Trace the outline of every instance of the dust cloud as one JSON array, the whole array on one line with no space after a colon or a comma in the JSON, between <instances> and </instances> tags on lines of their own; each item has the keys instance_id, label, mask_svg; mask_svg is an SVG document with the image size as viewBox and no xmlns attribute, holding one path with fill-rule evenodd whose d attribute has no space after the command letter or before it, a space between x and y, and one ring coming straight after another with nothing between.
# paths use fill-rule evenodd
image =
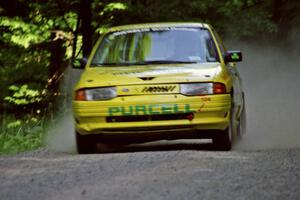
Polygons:
<instances>
[{"instance_id":1,"label":"dust cloud","mask_svg":"<svg viewBox=\"0 0 300 200\"><path fill-rule=\"evenodd\" d=\"M53 125L53 126L48 132L46 135L45 139L46 147L50 149L57 152L74 153L76 153L74 125L73 119L71 115L72 114L68 114L63 117L64 118L59 118L57 123Z\"/></svg>"},{"instance_id":2,"label":"dust cloud","mask_svg":"<svg viewBox=\"0 0 300 200\"><path fill-rule=\"evenodd\" d=\"M300 147L300 104L299 100L300 96L299 88L300 84L300 54L299 47L282 48L271 45L256 45L242 44L238 47L243 51L244 61L238 65L243 81L243 85L246 96L247 124L247 132L242 139L234 148L238 150L257 150L289 148L293 148Z\"/></svg>"},{"instance_id":3,"label":"dust cloud","mask_svg":"<svg viewBox=\"0 0 300 200\"><path fill-rule=\"evenodd\" d=\"M82 70L74 69L70 67L65 71L64 78L61 84L60 90L65 96L61 103L62 107L59 116L56 117L55 122L50 128L47 133L45 137L45 143L48 148L54 151L60 152L73 153L77 153L76 146L75 137L74 120L72 115L71 106L72 94L73 88L76 83L79 79Z\"/></svg>"}]
</instances>

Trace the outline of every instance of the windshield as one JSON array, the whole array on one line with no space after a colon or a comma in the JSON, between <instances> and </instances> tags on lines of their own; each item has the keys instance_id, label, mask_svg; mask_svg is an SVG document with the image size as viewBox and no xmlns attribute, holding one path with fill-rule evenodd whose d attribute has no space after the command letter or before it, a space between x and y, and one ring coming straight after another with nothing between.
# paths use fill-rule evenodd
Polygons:
<instances>
[{"instance_id":1,"label":"windshield","mask_svg":"<svg viewBox=\"0 0 300 200\"><path fill-rule=\"evenodd\" d=\"M140 29L113 32L105 35L94 56L91 66L112 65L132 65L155 64L184 63L195 63L216 62L219 60L215 45L211 36L207 29L197 28L184 28L180 27L178 28L162 28Z\"/></svg>"}]
</instances>

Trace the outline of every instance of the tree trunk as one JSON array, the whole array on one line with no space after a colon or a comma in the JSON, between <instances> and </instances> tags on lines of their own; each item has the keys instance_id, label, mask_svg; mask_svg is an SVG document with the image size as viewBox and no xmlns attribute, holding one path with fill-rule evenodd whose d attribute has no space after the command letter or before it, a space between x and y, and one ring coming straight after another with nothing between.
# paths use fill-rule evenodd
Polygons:
<instances>
[{"instance_id":1,"label":"tree trunk","mask_svg":"<svg viewBox=\"0 0 300 200\"><path fill-rule=\"evenodd\" d=\"M91 24L92 15L91 8L91 0L81 0L80 3L80 12L79 10L81 21L81 31L83 38L83 48L82 46L83 53L83 57L88 57L92 48L92 38L93 32Z\"/></svg>"},{"instance_id":2,"label":"tree trunk","mask_svg":"<svg viewBox=\"0 0 300 200\"><path fill-rule=\"evenodd\" d=\"M277 26L277 30L276 39L284 43L287 40L291 26L291 23L288 16L286 16L290 14L289 13L285 13L284 7L287 2L286 0L274 0L273 5L273 12L272 16L273 20Z\"/></svg>"},{"instance_id":3,"label":"tree trunk","mask_svg":"<svg viewBox=\"0 0 300 200\"><path fill-rule=\"evenodd\" d=\"M66 66L64 58L66 49L63 46L64 42L62 39L58 39L54 40L56 38L56 34L54 31L51 35L52 40L50 48L50 52L51 54L50 59L50 63L48 75L48 89L50 97L50 101L54 102L59 93L59 83L61 76L61 75L65 69Z\"/></svg>"}]
</instances>

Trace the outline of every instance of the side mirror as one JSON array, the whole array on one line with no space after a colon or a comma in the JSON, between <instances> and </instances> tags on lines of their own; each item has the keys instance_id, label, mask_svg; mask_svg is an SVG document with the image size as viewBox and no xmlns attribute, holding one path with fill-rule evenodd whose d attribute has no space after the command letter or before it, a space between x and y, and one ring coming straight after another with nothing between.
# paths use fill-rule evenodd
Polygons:
<instances>
[{"instance_id":1,"label":"side mirror","mask_svg":"<svg viewBox=\"0 0 300 200\"><path fill-rule=\"evenodd\" d=\"M85 57L78 59L74 59L72 62L72 67L75 69L84 69L87 63L88 59Z\"/></svg>"},{"instance_id":2,"label":"side mirror","mask_svg":"<svg viewBox=\"0 0 300 200\"><path fill-rule=\"evenodd\" d=\"M224 55L224 60L226 63L231 62L241 62L242 60L242 52L238 50L234 51L227 51L225 57Z\"/></svg>"}]
</instances>

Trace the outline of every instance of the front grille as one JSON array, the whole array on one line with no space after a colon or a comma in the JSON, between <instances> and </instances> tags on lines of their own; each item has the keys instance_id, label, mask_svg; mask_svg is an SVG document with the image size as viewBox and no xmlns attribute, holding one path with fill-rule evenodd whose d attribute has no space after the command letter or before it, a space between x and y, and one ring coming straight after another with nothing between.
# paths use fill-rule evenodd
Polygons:
<instances>
[{"instance_id":1,"label":"front grille","mask_svg":"<svg viewBox=\"0 0 300 200\"><path fill-rule=\"evenodd\" d=\"M152 115L144 115L126 116L116 116L106 117L106 122L110 123L119 122L131 122L150 121L159 121L172 120L176 120L189 119L192 114L193 116L193 113L182 113L180 114L170 114Z\"/></svg>"}]
</instances>

